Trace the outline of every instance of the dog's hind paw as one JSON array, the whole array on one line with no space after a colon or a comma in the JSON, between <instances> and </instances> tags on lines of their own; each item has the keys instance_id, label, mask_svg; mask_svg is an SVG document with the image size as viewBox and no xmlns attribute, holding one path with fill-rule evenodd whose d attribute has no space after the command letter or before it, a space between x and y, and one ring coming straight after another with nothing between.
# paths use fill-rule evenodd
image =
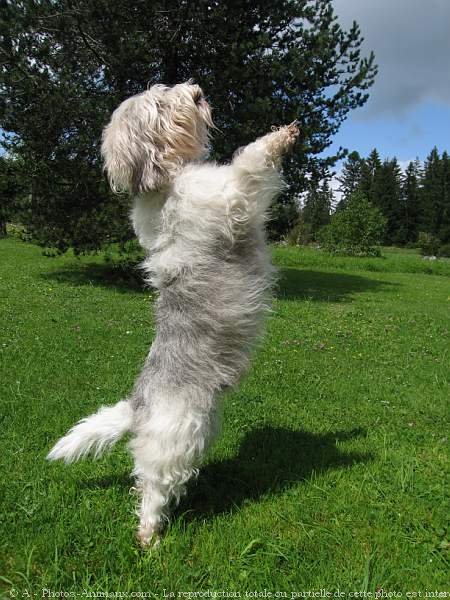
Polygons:
<instances>
[{"instance_id":1,"label":"dog's hind paw","mask_svg":"<svg viewBox=\"0 0 450 600\"><path fill-rule=\"evenodd\" d=\"M137 539L142 548L148 549L152 550L158 547L160 543L160 538L159 531L152 528L148 526L140 526L137 532Z\"/></svg>"}]
</instances>

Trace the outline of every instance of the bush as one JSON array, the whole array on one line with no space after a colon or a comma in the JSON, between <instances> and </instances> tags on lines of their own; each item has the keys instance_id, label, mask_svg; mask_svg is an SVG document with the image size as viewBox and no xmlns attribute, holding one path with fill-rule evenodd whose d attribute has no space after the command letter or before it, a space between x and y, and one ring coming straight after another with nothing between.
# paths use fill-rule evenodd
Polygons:
<instances>
[{"instance_id":1,"label":"bush","mask_svg":"<svg viewBox=\"0 0 450 600\"><path fill-rule=\"evenodd\" d=\"M439 257L441 257L450 258L450 243L449 243L441 245L438 252Z\"/></svg>"},{"instance_id":2,"label":"bush","mask_svg":"<svg viewBox=\"0 0 450 600\"><path fill-rule=\"evenodd\" d=\"M26 242L33 242L32 237L25 226L21 224L17 223L6 223L6 234L10 237L16 238Z\"/></svg>"},{"instance_id":3,"label":"bush","mask_svg":"<svg viewBox=\"0 0 450 600\"><path fill-rule=\"evenodd\" d=\"M424 256L436 256L439 251L440 242L438 238L429 233L425 232L420 232L418 238L418 246L421 250L421 254Z\"/></svg>"},{"instance_id":4,"label":"bush","mask_svg":"<svg viewBox=\"0 0 450 600\"><path fill-rule=\"evenodd\" d=\"M142 284L144 274L140 266L145 257L145 252L136 238L119 245L115 244L106 249L103 253L103 258L105 263L108 267L111 275L114 280L125 280L134 283Z\"/></svg>"},{"instance_id":5,"label":"bush","mask_svg":"<svg viewBox=\"0 0 450 600\"><path fill-rule=\"evenodd\" d=\"M307 245L312 242L312 238L311 225L300 220L295 225L289 232L286 236L286 241L288 245L294 246L303 245Z\"/></svg>"},{"instance_id":6,"label":"bush","mask_svg":"<svg viewBox=\"0 0 450 600\"><path fill-rule=\"evenodd\" d=\"M356 192L348 198L345 208L332 215L330 224L321 230L319 234L319 239L324 248L330 252L337 254L343 254L357 256L380 256L380 246L382 242L386 226L386 220L379 209L373 206L361 192Z\"/></svg>"},{"instance_id":7,"label":"bush","mask_svg":"<svg viewBox=\"0 0 450 600\"><path fill-rule=\"evenodd\" d=\"M13 223L7 223L6 226L6 233L9 237L13 237L18 239L22 239L22 235L26 234L26 228L23 226L19 224Z\"/></svg>"}]
</instances>

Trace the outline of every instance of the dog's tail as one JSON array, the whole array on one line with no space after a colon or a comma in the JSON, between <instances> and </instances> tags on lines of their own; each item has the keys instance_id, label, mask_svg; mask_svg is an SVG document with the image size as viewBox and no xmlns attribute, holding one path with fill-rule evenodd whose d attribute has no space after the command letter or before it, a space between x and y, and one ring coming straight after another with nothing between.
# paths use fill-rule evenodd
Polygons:
<instances>
[{"instance_id":1,"label":"dog's tail","mask_svg":"<svg viewBox=\"0 0 450 600\"><path fill-rule=\"evenodd\" d=\"M133 421L133 410L129 401L121 401L112 406L101 407L98 412L80 421L63 437L59 440L47 456L48 461L62 459L67 463L73 462L92 452L96 459L106 450L112 447L125 433L131 429Z\"/></svg>"}]
</instances>

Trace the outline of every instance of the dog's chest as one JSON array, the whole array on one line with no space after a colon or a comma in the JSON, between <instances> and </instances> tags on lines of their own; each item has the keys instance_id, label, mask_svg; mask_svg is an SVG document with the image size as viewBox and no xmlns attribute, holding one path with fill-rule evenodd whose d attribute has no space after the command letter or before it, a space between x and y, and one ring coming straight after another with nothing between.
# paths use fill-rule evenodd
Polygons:
<instances>
[{"instance_id":1,"label":"dog's chest","mask_svg":"<svg viewBox=\"0 0 450 600\"><path fill-rule=\"evenodd\" d=\"M166 195L162 193L152 192L153 193L141 194L134 199L132 211L130 216L134 230L142 247L149 251L153 246L161 231L162 226L161 221L162 209L166 199Z\"/></svg>"}]
</instances>

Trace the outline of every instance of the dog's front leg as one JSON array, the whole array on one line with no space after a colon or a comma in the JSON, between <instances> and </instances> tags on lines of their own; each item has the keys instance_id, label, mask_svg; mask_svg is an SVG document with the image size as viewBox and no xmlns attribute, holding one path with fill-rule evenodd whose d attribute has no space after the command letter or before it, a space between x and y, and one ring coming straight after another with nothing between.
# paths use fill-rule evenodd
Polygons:
<instances>
[{"instance_id":1,"label":"dog's front leg","mask_svg":"<svg viewBox=\"0 0 450 600\"><path fill-rule=\"evenodd\" d=\"M295 123L279 128L258 139L241 150L232 161L232 182L238 192L230 205L230 227L234 237L247 224L251 222L264 221L269 207L284 186L279 173L283 156L293 145L299 134L298 128Z\"/></svg>"},{"instance_id":2,"label":"dog's front leg","mask_svg":"<svg viewBox=\"0 0 450 600\"><path fill-rule=\"evenodd\" d=\"M239 173L257 176L261 176L268 169L279 169L283 155L293 146L299 134L299 130L295 122L289 125L281 127L258 139L254 142L243 148L234 158L232 165Z\"/></svg>"}]
</instances>

